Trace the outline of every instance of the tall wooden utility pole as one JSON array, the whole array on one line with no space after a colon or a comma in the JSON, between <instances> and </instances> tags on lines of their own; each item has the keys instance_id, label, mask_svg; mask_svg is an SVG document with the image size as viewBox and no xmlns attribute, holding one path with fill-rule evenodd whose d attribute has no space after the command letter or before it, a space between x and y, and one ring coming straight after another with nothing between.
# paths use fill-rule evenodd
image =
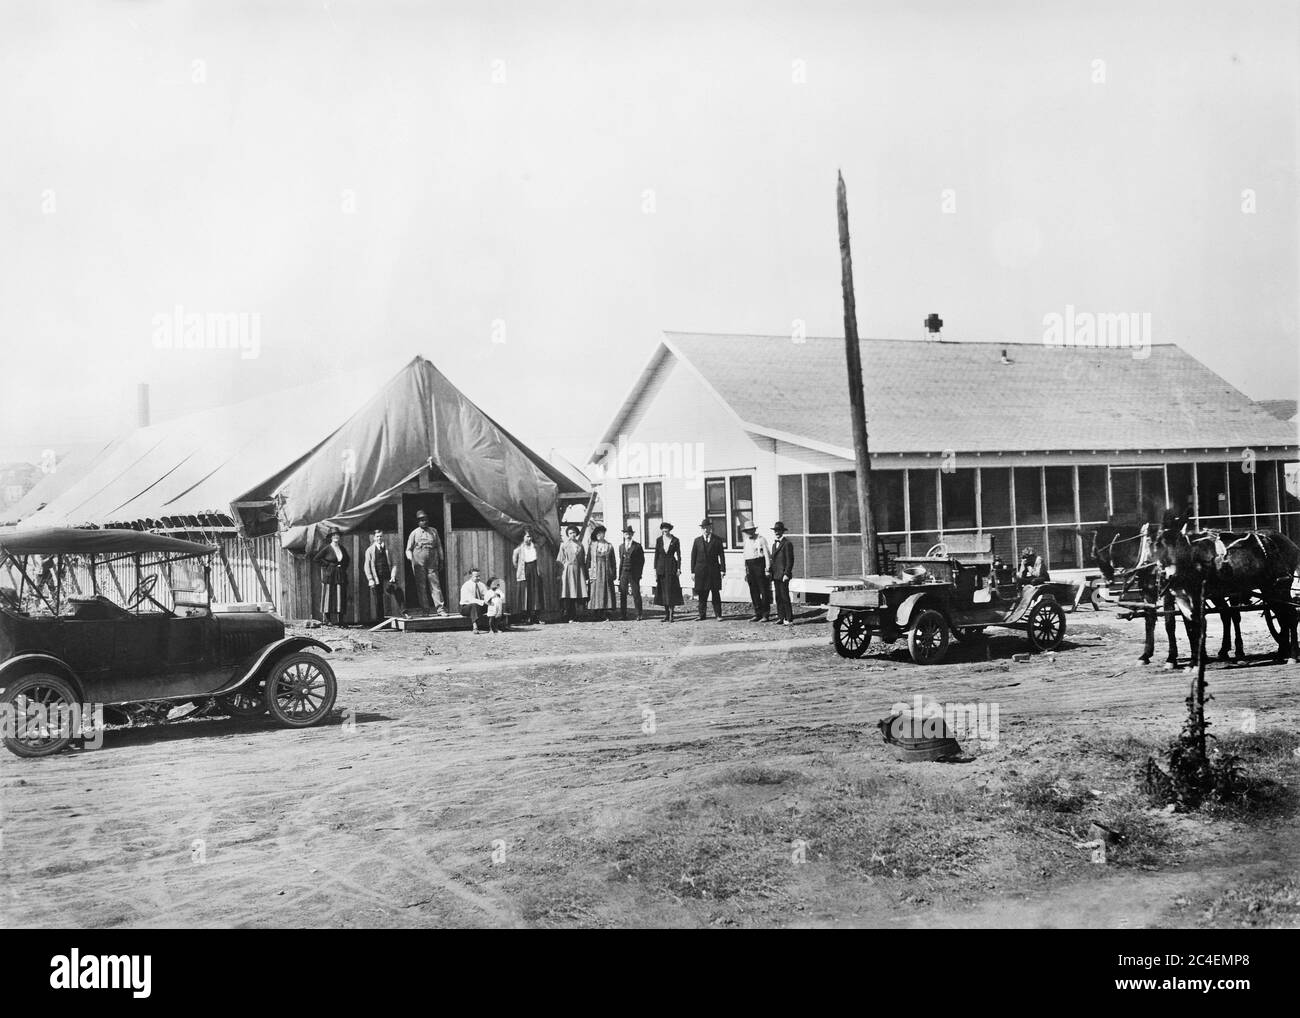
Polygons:
<instances>
[{"instance_id":1,"label":"tall wooden utility pole","mask_svg":"<svg viewBox=\"0 0 1300 1018\"><path fill-rule=\"evenodd\" d=\"M837 190L839 243L841 260L845 342L854 449L857 467L856 474L857 495L862 535L862 571L864 576L878 573L876 530L871 507L870 468L860 346L858 336L849 233L846 190L843 178L839 172Z\"/></svg>"}]
</instances>

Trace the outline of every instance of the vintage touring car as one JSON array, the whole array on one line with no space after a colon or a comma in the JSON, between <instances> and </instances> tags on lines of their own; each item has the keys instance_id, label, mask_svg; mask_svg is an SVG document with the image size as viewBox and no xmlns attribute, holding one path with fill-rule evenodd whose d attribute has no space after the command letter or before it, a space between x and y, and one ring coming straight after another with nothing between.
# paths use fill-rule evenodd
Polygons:
<instances>
[{"instance_id":1,"label":"vintage touring car","mask_svg":"<svg viewBox=\"0 0 1300 1018\"><path fill-rule=\"evenodd\" d=\"M316 651L330 651L324 643L305 637L285 637L285 624L264 605L215 604L211 599L210 558L216 547L134 530L32 529L0 529L0 709L4 714L3 744L17 755L31 757L56 754L82 733L70 729L65 719L96 708L117 717L161 719L190 703L238 717L253 717L268 713L283 726L301 728L319 723L331 713L336 695L336 680L330 665Z\"/></svg>"}]
</instances>

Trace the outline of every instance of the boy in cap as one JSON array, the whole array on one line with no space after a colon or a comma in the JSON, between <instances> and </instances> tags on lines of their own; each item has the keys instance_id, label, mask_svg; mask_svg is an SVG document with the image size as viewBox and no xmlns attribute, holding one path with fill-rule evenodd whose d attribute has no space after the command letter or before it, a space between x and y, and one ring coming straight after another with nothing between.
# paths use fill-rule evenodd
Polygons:
<instances>
[{"instance_id":1,"label":"boy in cap","mask_svg":"<svg viewBox=\"0 0 1300 1018\"><path fill-rule=\"evenodd\" d=\"M792 545L785 537L786 527L779 521L772 526L772 531L776 535L771 546L769 574L774 586L779 625L793 625L792 607L789 590L789 583L794 569L794 553Z\"/></svg>"},{"instance_id":2,"label":"boy in cap","mask_svg":"<svg viewBox=\"0 0 1300 1018\"><path fill-rule=\"evenodd\" d=\"M637 621L642 621L642 608L641 579L644 567L644 552L642 547L635 539L635 529L629 525L623 529L623 539L618 550L619 559L618 570L618 589L621 619L627 621L627 606L629 591L633 600Z\"/></svg>"}]
</instances>

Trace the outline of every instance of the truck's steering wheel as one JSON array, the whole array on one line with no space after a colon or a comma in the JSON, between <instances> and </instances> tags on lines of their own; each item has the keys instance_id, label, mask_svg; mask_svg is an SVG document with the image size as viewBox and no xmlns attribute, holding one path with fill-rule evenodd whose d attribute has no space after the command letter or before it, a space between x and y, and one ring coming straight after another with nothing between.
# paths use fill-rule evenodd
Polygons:
<instances>
[{"instance_id":1,"label":"truck's steering wheel","mask_svg":"<svg viewBox=\"0 0 1300 1018\"><path fill-rule=\"evenodd\" d=\"M126 604L127 609L133 609L146 600L154 601L151 595L158 582L158 574L150 574L141 578L141 579L128 598Z\"/></svg>"},{"instance_id":2,"label":"truck's steering wheel","mask_svg":"<svg viewBox=\"0 0 1300 1018\"><path fill-rule=\"evenodd\" d=\"M925 558L939 558L946 557L949 552L948 546L944 543L940 542L932 546L926 553Z\"/></svg>"}]
</instances>

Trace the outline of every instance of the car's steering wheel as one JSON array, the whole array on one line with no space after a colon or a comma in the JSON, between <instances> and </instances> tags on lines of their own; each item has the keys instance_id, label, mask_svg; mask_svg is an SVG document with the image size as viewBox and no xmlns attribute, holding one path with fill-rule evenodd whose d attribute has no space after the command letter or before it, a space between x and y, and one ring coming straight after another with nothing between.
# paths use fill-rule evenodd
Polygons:
<instances>
[{"instance_id":1,"label":"car's steering wheel","mask_svg":"<svg viewBox=\"0 0 1300 1018\"><path fill-rule=\"evenodd\" d=\"M949 551L948 547L945 543L941 542L932 546L926 553L925 558L937 558L946 557Z\"/></svg>"},{"instance_id":2,"label":"car's steering wheel","mask_svg":"<svg viewBox=\"0 0 1300 1018\"><path fill-rule=\"evenodd\" d=\"M128 598L126 604L127 609L133 609L147 599L152 601L153 599L151 595L157 584L158 580L158 574L151 574L141 578L141 579Z\"/></svg>"}]
</instances>

